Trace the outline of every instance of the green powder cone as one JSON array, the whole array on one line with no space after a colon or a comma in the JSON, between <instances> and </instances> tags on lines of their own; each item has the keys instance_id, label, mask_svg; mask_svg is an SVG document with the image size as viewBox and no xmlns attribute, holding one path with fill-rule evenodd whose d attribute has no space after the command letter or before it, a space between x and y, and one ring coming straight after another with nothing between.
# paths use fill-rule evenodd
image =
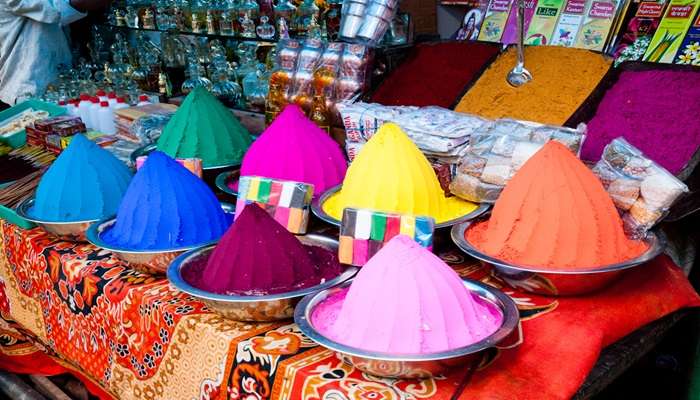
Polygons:
<instances>
[{"instance_id":1,"label":"green powder cone","mask_svg":"<svg viewBox=\"0 0 700 400\"><path fill-rule=\"evenodd\" d=\"M240 163L252 140L250 134L229 110L204 88L199 87L190 93L165 127L157 143L157 149L164 152L174 158L201 158L204 168L214 167Z\"/></svg>"}]
</instances>

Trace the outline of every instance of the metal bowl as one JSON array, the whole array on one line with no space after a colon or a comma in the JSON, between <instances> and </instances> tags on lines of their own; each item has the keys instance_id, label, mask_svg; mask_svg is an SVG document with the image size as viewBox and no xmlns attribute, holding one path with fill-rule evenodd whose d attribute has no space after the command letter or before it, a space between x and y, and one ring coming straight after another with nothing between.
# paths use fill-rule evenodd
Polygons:
<instances>
[{"instance_id":1,"label":"metal bowl","mask_svg":"<svg viewBox=\"0 0 700 400\"><path fill-rule=\"evenodd\" d=\"M138 148L131 153L130 158L131 164L135 167L136 163L136 159L141 156L145 156L149 154L157 149L157 143L152 143L139 148ZM239 161L215 166L204 167L203 165L202 170L205 171L220 169L229 169L233 167L237 167L241 165Z\"/></svg>"},{"instance_id":2,"label":"metal bowl","mask_svg":"<svg viewBox=\"0 0 700 400\"><path fill-rule=\"evenodd\" d=\"M99 219L65 222L67 221L48 221L31 216L30 211L34 204L36 198L30 198L21 202L16 209L17 214L22 218L28 221L35 223L47 232L57 237L62 240L76 242L86 242L86 232L91 224L95 223Z\"/></svg>"},{"instance_id":3,"label":"metal bowl","mask_svg":"<svg viewBox=\"0 0 700 400\"><path fill-rule=\"evenodd\" d=\"M200 266L206 262L214 246L209 246L193 250L181 255L172 262L167 271L167 277L173 286L205 303L209 309L226 318L241 321L271 321L289 318L293 316L295 306L301 298L309 294L335 286L351 278L357 271L356 267L347 268L336 278L326 281L318 285L290 292L258 296L229 295L212 293L190 285L183 277L181 272L185 269ZM310 234L297 237L306 244L319 245L330 249L337 248L337 241L324 236Z\"/></svg>"},{"instance_id":4,"label":"metal bowl","mask_svg":"<svg viewBox=\"0 0 700 400\"><path fill-rule=\"evenodd\" d=\"M427 354L401 355L373 352L347 346L329 339L317 330L311 322L311 315L316 306L332 294L337 292L350 285L350 282L306 296L298 305L294 315L295 321L303 333L318 344L335 352L345 362L364 372L381 377L396 378L425 378L441 374L450 368L463 365L479 359L481 352L496 345L511 334L518 324L519 320L518 310L513 300L503 293L489 286L479 282L468 280L463 280L465 287L482 299L498 306L503 314L503 322L500 328L489 336L476 343L447 351Z\"/></svg>"},{"instance_id":5,"label":"metal bowl","mask_svg":"<svg viewBox=\"0 0 700 400\"><path fill-rule=\"evenodd\" d=\"M326 200L341 189L342 185L338 185L329 189L320 196L314 198L311 205L312 212L320 219L329 224L340 227L341 222L324 211L322 207ZM488 210L490 206L489 204L481 203L475 210L461 217L435 224L435 229L449 227L462 222L474 219L480 216Z\"/></svg>"},{"instance_id":6,"label":"metal bowl","mask_svg":"<svg viewBox=\"0 0 700 400\"><path fill-rule=\"evenodd\" d=\"M86 233L86 237L89 242L95 246L109 251L115 254L117 257L126 262L133 268L142 272L156 275L165 273L168 267L172 261L184 252L204 246L212 245L219 241L218 239L192 245L169 249L149 250L144 250L120 247L109 244L103 241L101 237L102 233L116 222L116 218L110 216L110 218L94 223L89 227ZM233 205L226 203L221 203L225 213L229 214L233 214L235 210Z\"/></svg>"},{"instance_id":7,"label":"metal bowl","mask_svg":"<svg viewBox=\"0 0 700 400\"><path fill-rule=\"evenodd\" d=\"M644 241L648 244L648 249L638 257L618 263L597 267L560 270L554 270L541 267L517 265L488 255L479 250L465 238L465 233L473 221L469 221L453 226L451 232L452 240L462 251L475 258L492 265L500 277L514 288L536 294L550 296L567 296L580 295L598 290L613 282L623 271L640 265L658 256L663 250L666 244L664 237L650 231Z\"/></svg>"},{"instance_id":8,"label":"metal bowl","mask_svg":"<svg viewBox=\"0 0 700 400\"><path fill-rule=\"evenodd\" d=\"M218 189L230 195L235 196L239 194L234 190L229 187L228 184L230 181L235 180L237 181L240 176L240 169L235 171L226 171L218 174L215 180L215 184Z\"/></svg>"}]
</instances>

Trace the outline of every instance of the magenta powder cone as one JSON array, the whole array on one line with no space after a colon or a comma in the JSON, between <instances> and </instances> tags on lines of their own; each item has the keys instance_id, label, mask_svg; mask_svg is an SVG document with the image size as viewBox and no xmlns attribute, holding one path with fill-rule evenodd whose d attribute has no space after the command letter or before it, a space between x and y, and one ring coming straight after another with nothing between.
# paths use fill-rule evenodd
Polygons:
<instances>
[{"instance_id":1,"label":"magenta powder cone","mask_svg":"<svg viewBox=\"0 0 700 400\"><path fill-rule=\"evenodd\" d=\"M334 253L321 247L304 245L260 207L252 204L245 207L230 229L226 232L210 256L206 266L200 276L184 276L185 280L194 286L213 293L245 295L261 295L287 292L317 285L323 281L337 277L342 270Z\"/></svg>"},{"instance_id":2,"label":"magenta powder cone","mask_svg":"<svg viewBox=\"0 0 700 400\"><path fill-rule=\"evenodd\" d=\"M307 118L299 107L295 105L288 105L252 145L243 158L241 170L241 176L258 176L276 179L309 183L314 185L314 194L319 195L331 187L341 184L347 168L347 163L343 152L338 144L324 131ZM231 187L237 190L237 183Z\"/></svg>"}]
</instances>

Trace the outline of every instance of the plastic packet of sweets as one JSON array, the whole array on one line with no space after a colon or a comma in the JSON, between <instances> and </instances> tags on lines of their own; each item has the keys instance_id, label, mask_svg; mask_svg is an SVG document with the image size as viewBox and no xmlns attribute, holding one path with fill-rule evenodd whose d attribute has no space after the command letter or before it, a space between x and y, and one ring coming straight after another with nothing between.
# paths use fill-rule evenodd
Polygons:
<instances>
[{"instance_id":1,"label":"plastic packet of sweets","mask_svg":"<svg viewBox=\"0 0 700 400\"><path fill-rule=\"evenodd\" d=\"M483 125L472 132L470 140L459 162L450 190L455 195L473 202L481 202L492 203L496 201L503 188L517 171L549 140L556 140L568 147L574 154L579 154L585 135L586 127L582 124L576 129L567 128L509 119L502 119Z\"/></svg>"},{"instance_id":2,"label":"plastic packet of sweets","mask_svg":"<svg viewBox=\"0 0 700 400\"><path fill-rule=\"evenodd\" d=\"M424 247L432 250L435 222L432 217L411 215L396 213L390 213L367 209L345 208L343 214L341 222L338 254L340 263L358 266L362 266L391 239L400 234L408 236Z\"/></svg>"},{"instance_id":3,"label":"plastic packet of sweets","mask_svg":"<svg viewBox=\"0 0 700 400\"><path fill-rule=\"evenodd\" d=\"M689 191L686 185L658 164L644 155L641 151L620 137L615 139L605 147L600 161L594 166L593 171L600 179L621 215L626 233L633 238L641 238L650 229L666 216L672 205L677 201L680 196Z\"/></svg>"},{"instance_id":4,"label":"plastic packet of sweets","mask_svg":"<svg viewBox=\"0 0 700 400\"><path fill-rule=\"evenodd\" d=\"M287 181L255 176L244 176L239 179L239 184L236 208L236 218L247 204L255 203L267 211L272 217L289 231L295 234L302 234L306 233L308 225L310 206L313 197L314 185L300 182Z\"/></svg>"}]
</instances>

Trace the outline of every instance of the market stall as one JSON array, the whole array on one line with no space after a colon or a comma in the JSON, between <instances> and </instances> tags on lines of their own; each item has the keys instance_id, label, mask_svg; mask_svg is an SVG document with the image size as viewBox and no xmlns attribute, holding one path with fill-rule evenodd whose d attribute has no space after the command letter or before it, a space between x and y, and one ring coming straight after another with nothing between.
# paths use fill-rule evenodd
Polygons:
<instances>
[{"instance_id":1,"label":"market stall","mask_svg":"<svg viewBox=\"0 0 700 400\"><path fill-rule=\"evenodd\" d=\"M692 117L700 112L699 69L637 61L616 64L611 54L630 5L578 10L600 15L563 46L547 46L565 14L581 14L559 1L532 8L489 4L483 32L499 38L485 41L511 43L517 19L528 47L479 42L422 43L412 48L395 1L326 3L322 13L314 2L268 4L243 1L235 19L226 5L168 4L115 4L91 38L92 61L62 74L42 98L21 103L0 114L0 338L0 368L16 373L75 374L96 397L121 399L336 398L588 398L634 360L622 352L641 353L700 301L678 256L667 221L694 212L700 127ZM664 57L653 36L650 53ZM101 71L107 53L113 62ZM113 41L106 53L104 37Z\"/></svg>"}]
</instances>

